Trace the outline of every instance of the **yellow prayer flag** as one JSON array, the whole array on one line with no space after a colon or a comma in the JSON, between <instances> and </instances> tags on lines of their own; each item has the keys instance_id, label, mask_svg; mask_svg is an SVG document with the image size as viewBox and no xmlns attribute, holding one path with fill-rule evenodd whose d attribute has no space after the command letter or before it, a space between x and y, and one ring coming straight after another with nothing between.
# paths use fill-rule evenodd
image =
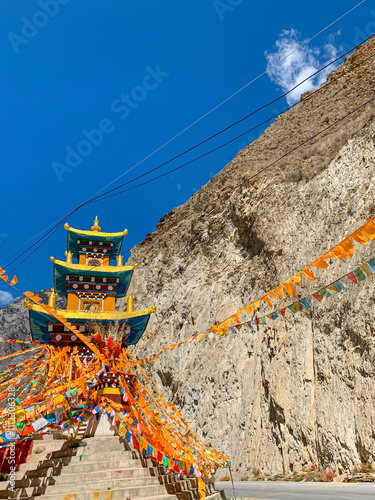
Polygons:
<instances>
[{"instance_id":1,"label":"yellow prayer flag","mask_svg":"<svg viewBox=\"0 0 375 500\"><path fill-rule=\"evenodd\" d=\"M350 259L353 255L354 248L352 243L349 238L345 238L338 246L341 248L342 248L346 255L349 256Z\"/></svg>"},{"instance_id":2,"label":"yellow prayer flag","mask_svg":"<svg viewBox=\"0 0 375 500\"><path fill-rule=\"evenodd\" d=\"M368 242L364 234L361 230L362 229L358 229L358 230L351 234L350 237L353 240L363 245L368 245Z\"/></svg>"},{"instance_id":3,"label":"yellow prayer flag","mask_svg":"<svg viewBox=\"0 0 375 500\"><path fill-rule=\"evenodd\" d=\"M334 255L335 258L339 259L343 259L346 257L346 253L343 250L343 249L338 245L331 249L331 251Z\"/></svg>"},{"instance_id":4,"label":"yellow prayer flag","mask_svg":"<svg viewBox=\"0 0 375 500\"><path fill-rule=\"evenodd\" d=\"M274 290L283 300L285 297L284 290L282 286L279 286L275 288Z\"/></svg>"},{"instance_id":5,"label":"yellow prayer flag","mask_svg":"<svg viewBox=\"0 0 375 500\"><path fill-rule=\"evenodd\" d=\"M296 273L292 278L292 279L297 287L298 286L301 282L301 277L300 273Z\"/></svg>"},{"instance_id":6,"label":"yellow prayer flag","mask_svg":"<svg viewBox=\"0 0 375 500\"><path fill-rule=\"evenodd\" d=\"M366 237L371 241L374 241L375 239L375 225L371 220L367 222L361 228Z\"/></svg>"},{"instance_id":7,"label":"yellow prayer flag","mask_svg":"<svg viewBox=\"0 0 375 500\"><path fill-rule=\"evenodd\" d=\"M18 280L15 274L12 280L11 279L10 285L13 286L18 283Z\"/></svg>"},{"instance_id":8,"label":"yellow prayer flag","mask_svg":"<svg viewBox=\"0 0 375 500\"><path fill-rule=\"evenodd\" d=\"M318 259L309 265L311 266L322 269L326 269L328 268L328 264L321 258Z\"/></svg>"},{"instance_id":9,"label":"yellow prayer flag","mask_svg":"<svg viewBox=\"0 0 375 500\"><path fill-rule=\"evenodd\" d=\"M309 267L308 266L306 267L300 271L300 273L307 277L310 281L311 280L315 281L316 279L313 273Z\"/></svg>"},{"instance_id":10,"label":"yellow prayer flag","mask_svg":"<svg viewBox=\"0 0 375 500\"><path fill-rule=\"evenodd\" d=\"M267 295L265 296L264 296L260 299L263 301L270 307L271 307L272 309L273 305L269 297Z\"/></svg>"},{"instance_id":11,"label":"yellow prayer flag","mask_svg":"<svg viewBox=\"0 0 375 500\"><path fill-rule=\"evenodd\" d=\"M291 279L290 279L283 283L283 286L286 291L290 297L294 296L296 293L296 292Z\"/></svg>"}]
</instances>

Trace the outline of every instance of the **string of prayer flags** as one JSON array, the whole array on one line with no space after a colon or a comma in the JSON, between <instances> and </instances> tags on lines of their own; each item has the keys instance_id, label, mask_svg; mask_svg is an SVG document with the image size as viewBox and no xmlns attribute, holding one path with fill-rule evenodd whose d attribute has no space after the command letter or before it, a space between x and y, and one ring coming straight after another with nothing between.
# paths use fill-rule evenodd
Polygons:
<instances>
[{"instance_id":1,"label":"string of prayer flags","mask_svg":"<svg viewBox=\"0 0 375 500\"><path fill-rule=\"evenodd\" d=\"M224 322L203 333L173 344L171 346L164 348L157 353L142 359L137 360L137 363L144 364L149 363L165 351L169 351L181 346L186 342L190 343L195 340L205 339L210 340L214 338L215 334L220 337L223 333L222 326L227 325L225 330L234 333L243 326L247 328L254 329L255 326L267 324L267 320L275 321L280 316L284 317L288 308L294 315L300 310L300 306L305 309L310 309L316 300L319 303L335 294L343 292L346 288L347 284L352 283L357 284L364 281L375 273L375 257L368 261L339 279L312 293L306 297L300 299L279 310L270 313L263 316L257 317L247 322L232 324L229 328L229 321Z\"/></svg>"}]
</instances>

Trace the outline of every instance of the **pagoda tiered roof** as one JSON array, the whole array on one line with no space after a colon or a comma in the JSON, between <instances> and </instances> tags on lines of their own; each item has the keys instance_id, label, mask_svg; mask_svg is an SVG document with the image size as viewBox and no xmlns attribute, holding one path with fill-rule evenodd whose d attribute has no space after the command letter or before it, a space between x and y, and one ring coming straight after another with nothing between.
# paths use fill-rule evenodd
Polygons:
<instances>
[{"instance_id":1,"label":"pagoda tiered roof","mask_svg":"<svg viewBox=\"0 0 375 500\"><path fill-rule=\"evenodd\" d=\"M69 321L75 324L82 325L94 324L98 322L103 325L113 325L117 324L122 325L126 324L130 326L130 333L127 337L126 342L127 345L137 344L146 328L151 314L155 312L156 307L154 306L144 310L135 311L131 312L117 311L94 313L82 311L57 310L57 313L62 315ZM50 337L47 324L56 322L55 316L50 315L40 306L26 299L24 303L26 308L30 310L30 325L33 340L42 343L49 343Z\"/></svg>"},{"instance_id":2,"label":"pagoda tiered roof","mask_svg":"<svg viewBox=\"0 0 375 500\"><path fill-rule=\"evenodd\" d=\"M77 345L82 347L82 341L65 325L69 323L77 328L86 336L90 337L94 330L99 330L102 325L105 331L118 331L125 345L136 344L145 330L151 314L155 311L155 307L134 312L134 297L129 293L126 302L126 311L116 311L116 299L126 297L135 265L125 267L120 252L123 239L128 230L118 233L102 233L97 216L90 231L70 228L66 223L65 227L68 232L68 248L66 252L66 262L51 257L54 267L54 286L50 294L48 302L49 309L25 300L25 305L29 310L30 325L33 340L51 345L70 346ZM55 312L57 295L67 296L66 309ZM109 265L112 259L117 259L116 265ZM73 258L77 259L79 263L73 263Z\"/></svg>"},{"instance_id":3,"label":"pagoda tiered roof","mask_svg":"<svg viewBox=\"0 0 375 500\"><path fill-rule=\"evenodd\" d=\"M127 292L132 276L133 270L138 265L128 266L99 266L97 267L80 264L69 263L51 258L54 264L54 288L56 293L60 295L65 295L67 292L67 277L74 276L107 278L119 280L116 286L116 298L121 298L125 296ZM87 288L98 286L97 285L89 283Z\"/></svg>"},{"instance_id":4,"label":"pagoda tiered roof","mask_svg":"<svg viewBox=\"0 0 375 500\"><path fill-rule=\"evenodd\" d=\"M75 229L66 224L65 223L65 228L67 231L67 247L68 251L72 252L74 258L78 258L78 250L79 242L95 242L112 244L109 249L108 255L110 256L110 259L116 259L120 253L124 235L125 236L128 232L126 228L123 232L113 233L108 233L95 230L81 230Z\"/></svg>"}]
</instances>

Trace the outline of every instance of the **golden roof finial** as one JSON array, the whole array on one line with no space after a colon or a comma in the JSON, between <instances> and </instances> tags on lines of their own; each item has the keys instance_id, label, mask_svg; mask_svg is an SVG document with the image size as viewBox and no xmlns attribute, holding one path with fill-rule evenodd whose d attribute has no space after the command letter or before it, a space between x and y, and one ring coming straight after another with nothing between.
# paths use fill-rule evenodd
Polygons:
<instances>
[{"instance_id":1,"label":"golden roof finial","mask_svg":"<svg viewBox=\"0 0 375 500\"><path fill-rule=\"evenodd\" d=\"M91 231L95 231L100 232L101 230L101 229L98 222L98 218L97 215L94 222L94 226L91 227Z\"/></svg>"}]
</instances>

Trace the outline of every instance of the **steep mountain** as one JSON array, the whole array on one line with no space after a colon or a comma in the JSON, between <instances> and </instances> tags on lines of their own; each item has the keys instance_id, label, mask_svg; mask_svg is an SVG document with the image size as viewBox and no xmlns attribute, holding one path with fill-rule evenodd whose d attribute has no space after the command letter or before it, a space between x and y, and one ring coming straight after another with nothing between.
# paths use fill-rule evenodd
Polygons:
<instances>
[{"instance_id":1,"label":"steep mountain","mask_svg":"<svg viewBox=\"0 0 375 500\"><path fill-rule=\"evenodd\" d=\"M339 242L375 214L375 101L367 102L375 97L375 39L362 46L331 74L318 91L304 94L296 107L279 117L260 138L241 151L229 164L186 202L162 218L154 232L132 250L130 263L138 263L131 286L138 309L156 304L157 309L142 340L133 351L137 357L148 356L173 343L203 332L282 283ZM366 459L375 460L373 387L375 382L374 309L374 276L327 299L312 308L260 326L255 330L244 330L214 339L188 343L155 359L147 369L157 388L180 409L192 428L214 447L230 454L237 477L248 475L253 467L269 472L287 472L311 463L343 471ZM327 270L316 270L317 281L302 280L297 297L303 297L342 276L375 255L375 244L364 246L356 244L353 259L332 260ZM27 325L20 317L20 304L16 303L0 311L0 325L5 335L26 335ZM290 303L279 299L277 308Z\"/></svg>"}]
</instances>

